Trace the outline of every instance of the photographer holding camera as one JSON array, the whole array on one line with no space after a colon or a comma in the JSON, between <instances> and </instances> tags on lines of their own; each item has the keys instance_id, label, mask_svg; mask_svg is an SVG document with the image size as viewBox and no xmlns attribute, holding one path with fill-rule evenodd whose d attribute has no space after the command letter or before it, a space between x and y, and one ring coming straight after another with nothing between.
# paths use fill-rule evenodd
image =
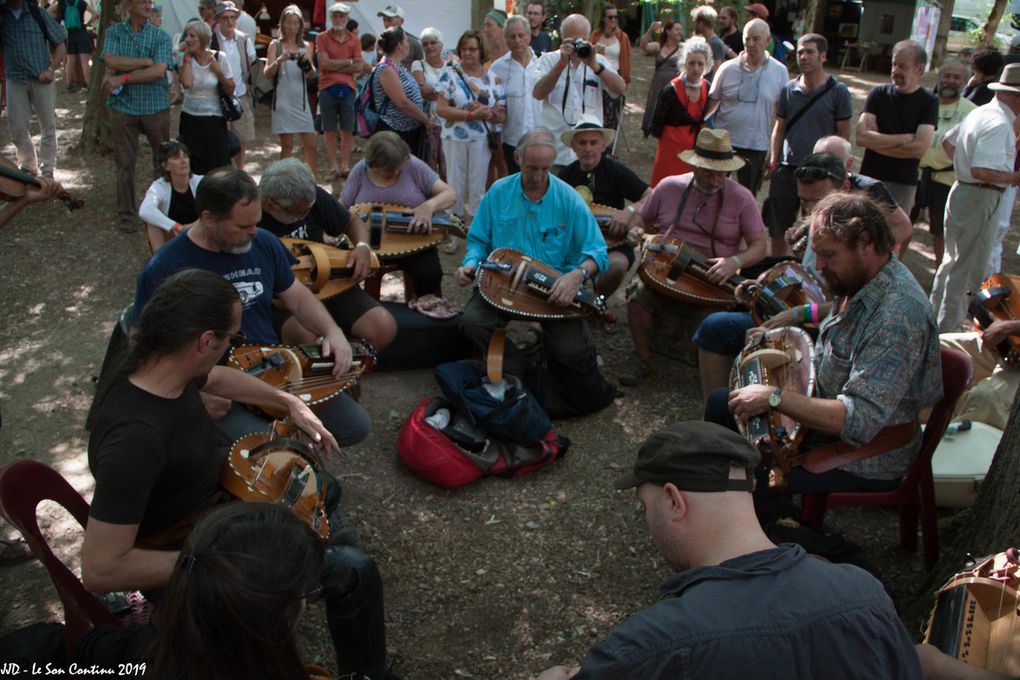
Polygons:
<instances>
[{"instance_id":1,"label":"photographer holding camera","mask_svg":"<svg viewBox=\"0 0 1020 680\"><path fill-rule=\"evenodd\" d=\"M566 17L561 24L562 43L559 51L548 52L539 57L536 73L537 78L532 95L542 102L539 124L554 133L557 153L553 170L557 170L577 159L575 153L561 141L560 135L573 127L582 114L595 117L601 125L603 120L602 90L614 97L624 94L626 82L593 47L587 40L591 30L590 23L583 15L573 14Z\"/></svg>"},{"instance_id":2,"label":"photographer holding camera","mask_svg":"<svg viewBox=\"0 0 1020 680\"><path fill-rule=\"evenodd\" d=\"M307 79L315 75L313 63L315 48L314 43L304 39L304 21L300 8L295 5L288 5L282 12L279 25L279 39L270 42L264 76L274 80L271 127L272 133L279 136L281 148L281 158L289 158L292 153L295 135L299 135L303 150L304 162L316 173L316 139L311 110L308 99Z\"/></svg>"}]
</instances>

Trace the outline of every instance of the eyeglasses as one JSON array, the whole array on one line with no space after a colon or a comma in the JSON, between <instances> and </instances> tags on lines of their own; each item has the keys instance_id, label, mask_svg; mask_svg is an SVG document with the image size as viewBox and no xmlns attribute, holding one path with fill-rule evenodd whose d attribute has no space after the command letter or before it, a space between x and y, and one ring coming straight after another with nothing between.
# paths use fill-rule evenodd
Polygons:
<instances>
[{"instance_id":1,"label":"eyeglasses","mask_svg":"<svg viewBox=\"0 0 1020 680\"><path fill-rule=\"evenodd\" d=\"M815 166L800 166L795 171L795 176L797 180L816 181L824 179L831 179L838 182L842 182L845 178L832 172L827 169Z\"/></svg>"},{"instance_id":2,"label":"eyeglasses","mask_svg":"<svg viewBox=\"0 0 1020 680\"><path fill-rule=\"evenodd\" d=\"M216 333L222 337L229 337L229 345L236 347L245 344L247 337L245 332L241 330L237 332L229 335Z\"/></svg>"}]
</instances>

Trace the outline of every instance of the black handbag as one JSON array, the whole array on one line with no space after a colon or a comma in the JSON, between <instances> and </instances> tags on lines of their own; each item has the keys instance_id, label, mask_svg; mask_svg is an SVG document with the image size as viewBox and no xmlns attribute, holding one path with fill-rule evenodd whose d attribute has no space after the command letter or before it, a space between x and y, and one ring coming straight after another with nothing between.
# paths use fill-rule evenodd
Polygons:
<instances>
[{"instance_id":1,"label":"black handbag","mask_svg":"<svg viewBox=\"0 0 1020 680\"><path fill-rule=\"evenodd\" d=\"M231 122L239 120L242 116L243 106L241 102L233 93L229 93L224 89L222 85L218 84L217 86L222 114L226 121Z\"/></svg>"}]
</instances>

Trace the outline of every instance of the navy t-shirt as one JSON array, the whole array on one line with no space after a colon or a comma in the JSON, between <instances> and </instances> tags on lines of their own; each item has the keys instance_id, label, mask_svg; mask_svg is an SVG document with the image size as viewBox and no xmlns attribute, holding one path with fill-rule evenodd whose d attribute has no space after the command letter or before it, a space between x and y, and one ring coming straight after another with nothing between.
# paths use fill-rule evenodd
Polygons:
<instances>
[{"instance_id":1,"label":"navy t-shirt","mask_svg":"<svg viewBox=\"0 0 1020 680\"><path fill-rule=\"evenodd\" d=\"M142 309L163 280L178 271L188 268L204 269L219 275L233 284L239 293L243 308L241 329L250 342L270 344L280 342L272 326L272 297L286 290L294 283L295 277L291 267L297 261L272 233L259 228L248 252L243 254L231 254L206 250L193 242L186 233L170 241L151 258L139 277L136 292L133 324L137 324Z\"/></svg>"}]
</instances>

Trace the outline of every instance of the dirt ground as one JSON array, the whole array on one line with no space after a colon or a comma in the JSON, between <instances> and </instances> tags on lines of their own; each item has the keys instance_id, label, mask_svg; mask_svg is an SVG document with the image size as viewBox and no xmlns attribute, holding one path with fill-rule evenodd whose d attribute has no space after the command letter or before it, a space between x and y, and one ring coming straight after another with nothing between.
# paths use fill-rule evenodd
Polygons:
<instances>
[{"instance_id":1,"label":"dirt ground","mask_svg":"<svg viewBox=\"0 0 1020 680\"><path fill-rule=\"evenodd\" d=\"M578 663L587 648L627 615L652 602L669 569L652 547L634 496L613 491L611 481L632 462L637 446L653 431L675 420L701 417L700 388L696 369L664 359L642 389L630 389L600 414L555 424L574 443L565 459L551 468L515 481L485 480L455 491L442 491L417 478L400 461L393 446L398 430L417 401L438 391L429 371L372 374L364 381L363 402L373 418L374 432L364 444L346 449L330 468L344 483L346 511L362 534L362 547L377 560L385 582L389 649L406 660L396 669L404 678L527 678L554 663ZM124 235L116 229L113 157L85 158L76 150L84 104L83 94L67 95L58 88L60 158L57 179L89 202L85 209L70 215L56 202L32 207L0 232L2 279L0 342L0 464L29 457L53 465L88 499L94 483L87 467L84 421L111 328L121 308L132 300L135 280L148 254L143 234ZM832 524L863 545L899 605L910 600L923 567L920 557L897 548L896 514L881 510L832 512ZM35 621L62 619L62 608L43 568L35 561L0 570L0 634ZM618 156L645 177L649 176L655 141L641 139L640 122L652 59L636 57ZM611 302L621 322L594 330L610 378L632 353L620 296ZM77 566L81 534L65 514L47 504L39 515L58 552ZM322 609L313 607L300 624L307 660L333 664ZM259 108L259 140L249 154L247 169L256 175L278 154L277 140L269 134L269 110ZM929 236L921 226L906 261L926 288L933 277ZM881 74L844 74L859 111L868 88L888 80ZM467 297L450 276L458 256L444 256L444 292L462 302ZM1006 237L1004 270L1017 271L1016 228ZM138 181L148 183L149 150L142 148ZM13 159L8 129L2 126L3 153ZM0 523L0 535L15 536L13 528ZM909 630L918 630L919 621L906 621Z\"/></svg>"}]
</instances>

